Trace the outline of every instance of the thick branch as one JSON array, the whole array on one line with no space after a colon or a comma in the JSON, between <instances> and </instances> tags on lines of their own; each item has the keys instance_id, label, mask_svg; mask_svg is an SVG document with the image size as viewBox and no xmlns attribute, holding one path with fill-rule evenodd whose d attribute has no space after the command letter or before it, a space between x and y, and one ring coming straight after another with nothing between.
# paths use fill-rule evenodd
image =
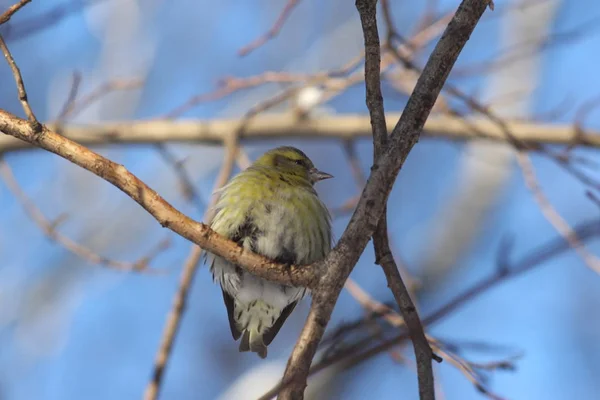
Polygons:
<instances>
[{"instance_id":1,"label":"thick branch","mask_svg":"<svg viewBox=\"0 0 600 400\"><path fill-rule=\"evenodd\" d=\"M398 173L412 148L418 140L423 126L446 79L459 54L489 3L484 0L465 0L460 5L454 17L435 48L410 98L403 114L392 133L389 146L372 168L371 174L348 226L337 245L326 259L325 273L313 296L310 313L288 363L283 380L284 387L280 395L281 399L302 399L311 363L344 283L375 231Z\"/></svg>"},{"instance_id":2,"label":"thick branch","mask_svg":"<svg viewBox=\"0 0 600 400\"><path fill-rule=\"evenodd\" d=\"M137 144L146 143L181 142L212 144L222 144L225 138L233 131L239 128L242 119L226 119L224 120L194 120L172 121L168 120L136 121L95 125L62 125L60 131L66 137L83 145ZM299 122L293 115L265 114L253 117L245 126L240 136L241 140L248 140L298 137L316 139L328 139L332 138L345 139L370 138L371 134L370 118L366 115L339 115L321 116ZM589 131L583 132L574 125L549 124L518 121L506 121L506 125L514 138L525 143L538 143L572 145L577 145L600 148L600 131ZM482 139L506 142L506 134L494 123L485 118L480 117L467 119L469 126L465 126L465 118L446 116L432 116L425 124L424 131L425 137L458 140ZM29 143L7 136L0 136L0 153L35 148ZM389 113L386 118L387 125L392 126L402 115L398 113ZM50 130L57 130L55 125L47 125Z\"/></svg>"},{"instance_id":3,"label":"thick branch","mask_svg":"<svg viewBox=\"0 0 600 400\"><path fill-rule=\"evenodd\" d=\"M206 250L245 268L249 272L262 278L288 285L314 287L318 281L319 271L312 268L277 264L259 255L246 251L236 244L215 233L206 225L193 220L176 209L153 190L131 173L123 166L113 162L86 148L44 127L38 134L28 121L19 118L7 112L0 110L0 131L35 145L58 155L91 172L114 185L143 207L163 226L182 236Z\"/></svg>"}]
</instances>

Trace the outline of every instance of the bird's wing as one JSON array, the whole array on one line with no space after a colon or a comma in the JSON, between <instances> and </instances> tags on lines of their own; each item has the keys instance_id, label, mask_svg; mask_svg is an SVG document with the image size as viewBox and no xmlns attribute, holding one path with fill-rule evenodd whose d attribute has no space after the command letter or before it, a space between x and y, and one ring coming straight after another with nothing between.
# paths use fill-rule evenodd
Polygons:
<instances>
[{"instance_id":1,"label":"bird's wing","mask_svg":"<svg viewBox=\"0 0 600 400\"><path fill-rule=\"evenodd\" d=\"M296 306L298 301L294 301L284 308L281 313L279 317L275 323L263 333L263 342L267 347L271 343L276 335L277 335L283 324L290 315Z\"/></svg>"},{"instance_id":2,"label":"bird's wing","mask_svg":"<svg viewBox=\"0 0 600 400\"><path fill-rule=\"evenodd\" d=\"M235 322L234 317L234 300L232 296L228 294L225 290L222 290L223 297L225 305L227 310L229 323L231 332L234 340L238 340L241 335L241 333L238 329Z\"/></svg>"}]
</instances>

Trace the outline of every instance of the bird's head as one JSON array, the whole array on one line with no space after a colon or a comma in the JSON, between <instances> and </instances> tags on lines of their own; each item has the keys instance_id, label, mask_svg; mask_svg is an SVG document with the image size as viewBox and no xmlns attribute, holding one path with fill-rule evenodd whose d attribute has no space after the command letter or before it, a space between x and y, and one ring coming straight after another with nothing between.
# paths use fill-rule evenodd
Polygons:
<instances>
[{"instance_id":1,"label":"bird's head","mask_svg":"<svg viewBox=\"0 0 600 400\"><path fill-rule=\"evenodd\" d=\"M273 168L286 175L306 179L312 184L322 180L332 178L333 176L317 169L307 155L297 148L285 146L273 149L267 152L255 161L254 165L264 167Z\"/></svg>"}]
</instances>

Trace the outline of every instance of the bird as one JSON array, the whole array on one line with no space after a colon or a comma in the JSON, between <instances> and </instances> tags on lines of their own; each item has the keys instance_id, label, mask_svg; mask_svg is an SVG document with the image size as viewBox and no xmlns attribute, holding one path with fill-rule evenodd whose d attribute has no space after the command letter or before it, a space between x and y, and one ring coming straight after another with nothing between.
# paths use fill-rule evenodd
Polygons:
<instances>
[{"instance_id":1,"label":"bird","mask_svg":"<svg viewBox=\"0 0 600 400\"><path fill-rule=\"evenodd\" d=\"M334 176L317 169L305 153L295 147L283 146L265 152L250 166L235 176L215 194L219 197L214 206L214 216L210 223L210 228L246 249L285 265L308 265L325 258L332 247L331 217L327 208L318 196L313 184ZM267 348L298 303L307 293L309 289L283 285L260 278L247 272L240 267L220 257L212 255L209 268L213 278L221 287L232 336L235 341L241 338L239 352L253 352L263 359L267 357Z\"/></svg>"}]
</instances>

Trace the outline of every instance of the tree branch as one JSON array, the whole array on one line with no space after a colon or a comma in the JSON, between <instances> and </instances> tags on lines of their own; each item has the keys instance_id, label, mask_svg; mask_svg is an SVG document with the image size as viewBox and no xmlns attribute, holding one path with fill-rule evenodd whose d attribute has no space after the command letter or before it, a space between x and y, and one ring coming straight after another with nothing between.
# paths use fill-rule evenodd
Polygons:
<instances>
[{"instance_id":1,"label":"tree branch","mask_svg":"<svg viewBox=\"0 0 600 400\"><path fill-rule=\"evenodd\" d=\"M19 2L9 7L5 12L0 15L0 25L1 25L9 21L12 16L21 8L25 6L28 3L32 1L30 0L20 0Z\"/></svg>"},{"instance_id":2,"label":"tree branch","mask_svg":"<svg viewBox=\"0 0 600 400\"><path fill-rule=\"evenodd\" d=\"M533 164L529 156L524 152L517 152L517 161L521 169L524 179L526 187L530 190L542 213L546 219L553 227L572 247L586 265L592 270L600 274L600 258L591 253L579 238L574 230L552 205L542 190L537 180Z\"/></svg>"},{"instance_id":3,"label":"tree branch","mask_svg":"<svg viewBox=\"0 0 600 400\"><path fill-rule=\"evenodd\" d=\"M311 363L344 283L361 255L370 238L374 234L399 171L412 148L418 140L423 126L447 77L459 54L489 3L484 0L464 0L431 55L406 106L405 111L392 132L389 146L372 167L371 174L348 226L336 246L325 260L325 273L314 293L310 311L305 325L288 362L283 379L283 388L280 394L281 399L302 399Z\"/></svg>"},{"instance_id":4,"label":"tree branch","mask_svg":"<svg viewBox=\"0 0 600 400\"><path fill-rule=\"evenodd\" d=\"M250 43L246 45L237 52L241 56L245 56L263 45L271 39L278 35L290 14L299 1L300 0L287 0L286 4L281 12L279 16L271 28L264 34Z\"/></svg>"},{"instance_id":5,"label":"tree branch","mask_svg":"<svg viewBox=\"0 0 600 400\"><path fill-rule=\"evenodd\" d=\"M0 48L12 72L17 87L18 97L21 103L23 109L31 125L37 133L41 128L40 124L34 114L28 101L27 94L22 77L21 73L1 34L0 37Z\"/></svg>"},{"instance_id":6,"label":"tree branch","mask_svg":"<svg viewBox=\"0 0 600 400\"><path fill-rule=\"evenodd\" d=\"M435 400L435 389L433 371L431 363L433 353L427 339L415 306L405 285L400 274L389 245L387 222L387 206L383 212L373 239L376 261L382 268L386 277L388 286L392 292L409 330L416 358L420 400ZM378 162L386 147L388 139L383 100L380 85L380 44L376 14L377 0L357 0L356 6L360 14L364 37L365 47L365 69L366 101L372 123L374 151L374 163Z\"/></svg>"},{"instance_id":7,"label":"tree branch","mask_svg":"<svg viewBox=\"0 0 600 400\"><path fill-rule=\"evenodd\" d=\"M102 146L120 144L138 144L176 142L203 144L222 144L230 132L239 128L242 119L189 120L177 121L164 120L117 122L94 125L79 125L67 124L60 126L60 131L65 137L87 146ZM261 140L285 137L290 138L296 137L316 139L346 139L369 138L371 134L370 117L362 115L331 115L315 117L304 121L298 121L293 115L272 114L256 115L246 125L240 135L240 140ZM573 125L537 123L513 120L505 122L513 137L521 142L531 144L548 144L579 145L600 149L600 131L587 130L583 132ZM424 127L425 138L437 138L455 140L488 140L507 142L506 134L494 123L483 117L466 118L469 127L465 126L465 118L449 116L435 115L428 119ZM7 136L0 136L0 153L37 148L29 143ZM387 125L392 126L402 115L398 113L389 113L386 118ZM57 131L57 125L47 124L48 130Z\"/></svg>"}]
</instances>

